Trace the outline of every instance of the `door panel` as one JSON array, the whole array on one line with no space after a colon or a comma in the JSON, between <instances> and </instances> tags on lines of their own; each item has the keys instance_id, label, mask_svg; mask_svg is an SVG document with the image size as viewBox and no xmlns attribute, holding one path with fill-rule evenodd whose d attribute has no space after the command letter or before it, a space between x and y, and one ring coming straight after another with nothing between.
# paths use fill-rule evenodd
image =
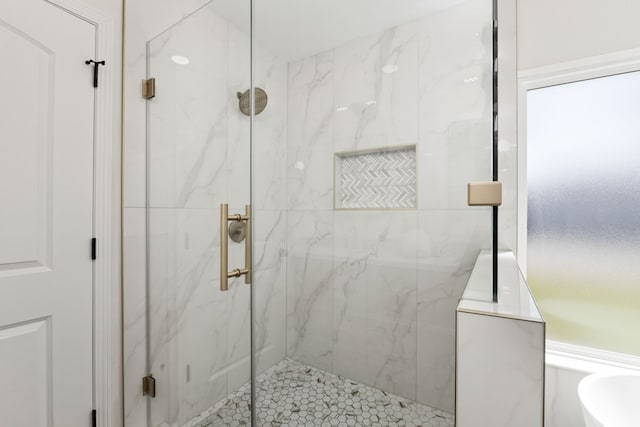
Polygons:
<instances>
[{"instance_id":1,"label":"door panel","mask_svg":"<svg viewBox=\"0 0 640 427\"><path fill-rule=\"evenodd\" d=\"M0 387L0 412L3 418L0 422L7 426L47 426L50 414L48 413L51 382L51 374L50 317L16 325L8 325L0 330L0 352L2 359L0 366L0 384L12 386L10 387ZM30 402L31 410L17 412L15 408L17 402Z\"/></svg>"},{"instance_id":2,"label":"door panel","mask_svg":"<svg viewBox=\"0 0 640 427\"><path fill-rule=\"evenodd\" d=\"M92 266L90 256L90 239L92 235L94 90L92 86L92 69L83 62L95 58L95 27L45 0L3 0L0 4L0 51L4 53L0 86L0 197L3 202L0 211L0 373L0 427L89 425L92 406Z\"/></svg>"},{"instance_id":3,"label":"door panel","mask_svg":"<svg viewBox=\"0 0 640 427\"><path fill-rule=\"evenodd\" d=\"M46 265L49 239L47 220L50 213L46 185L49 180L50 139L48 134L51 84L48 77L52 72L52 54L47 48L15 28L10 27L5 24L0 27L1 52L9 58L12 65L3 69L2 94L8 94L7 104L11 106L5 110L2 134L5 141L20 141L20 144L7 144L8 152L0 158L0 185L14 186L20 182L19 191L3 191L4 201L0 216L0 223L12 226L0 228L0 240L15 242L12 246L0 245L0 268L7 270L30 266ZM15 86L15 82L29 83Z\"/></svg>"}]
</instances>

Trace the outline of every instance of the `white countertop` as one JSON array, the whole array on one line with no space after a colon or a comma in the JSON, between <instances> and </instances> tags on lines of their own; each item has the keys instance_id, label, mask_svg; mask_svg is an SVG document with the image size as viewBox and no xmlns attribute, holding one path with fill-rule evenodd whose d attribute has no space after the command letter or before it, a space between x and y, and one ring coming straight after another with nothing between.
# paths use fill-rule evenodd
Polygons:
<instances>
[{"instance_id":1,"label":"white countertop","mask_svg":"<svg viewBox=\"0 0 640 427\"><path fill-rule=\"evenodd\" d=\"M515 256L512 251L499 251L498 258L498 303L492 303L492 256L490 250L482 250L479 254L475 265L457 309L459 311L525 320L537 322L544 322L533 297L523 276L519 269Z\"/></svg>"}]
</instances>

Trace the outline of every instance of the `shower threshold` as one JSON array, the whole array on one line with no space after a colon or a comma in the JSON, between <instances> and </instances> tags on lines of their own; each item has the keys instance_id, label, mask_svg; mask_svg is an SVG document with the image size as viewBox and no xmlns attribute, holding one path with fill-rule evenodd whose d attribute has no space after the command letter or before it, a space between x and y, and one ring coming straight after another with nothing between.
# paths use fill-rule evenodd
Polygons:
<instances>
[{"instance_id":1,"label":"shower threshold","mask_svg":"<svg viewBox=\"0 0 640 427\"><path fill-rule=\"evenodd\" d=\"M256 378L256 425L285 427L300 426L395 426L454 427L454 419L451 414L402 398L337 375L285 358ZM250 385L246 384L239 389L182 427L193 427L244 426L250 424Z\"/></svg>"}]
</instances>

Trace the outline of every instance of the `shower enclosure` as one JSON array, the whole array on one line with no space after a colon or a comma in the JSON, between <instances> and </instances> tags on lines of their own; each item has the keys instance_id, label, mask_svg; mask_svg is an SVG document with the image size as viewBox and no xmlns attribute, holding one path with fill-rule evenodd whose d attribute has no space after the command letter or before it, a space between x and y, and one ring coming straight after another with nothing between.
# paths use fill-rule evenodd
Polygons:
<instances>
[{"instance_id":1,"label":"shower enclosure","mask_svg":"<svg viewBox=\"0 0 640 427\"><path fill-rule=\"evenodd\" d=\"M146 185L146 362L148 393L146 416L147 426L290 425L453 425L455 309L479 250L491 247L491 207L467 207L466 183L491 180L492 130L492 2L472 0L419 2L404 0L298 2L290 0L216 0L195 2L147 44L147 79L155 79L155 93L147 92Z\"/></svg>"}]
</instances>

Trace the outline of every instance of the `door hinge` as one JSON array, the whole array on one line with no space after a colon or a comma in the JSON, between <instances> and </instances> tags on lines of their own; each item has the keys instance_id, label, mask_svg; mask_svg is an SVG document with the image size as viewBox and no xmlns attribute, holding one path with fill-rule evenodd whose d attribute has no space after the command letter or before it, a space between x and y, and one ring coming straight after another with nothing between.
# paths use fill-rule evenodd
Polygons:
<instances>
[{"instance_id":1,"label":"door hinge","mask_svg":"<svg viewBox=\"0 0 640 427\"><path fill-rule=\"evenodd\" d=\"M155 378L151 375L153 374L150 374L142 378L143 394L143 396L148 396L152 398L156 398L156 389Z\"/></svg>"},{"instance_id":2,"label":"door hinge","mask_svg":"<svg viewBox=\"0 0 640 427\"><path fill-rule=\"evenodd\" d=\"M155 97L155 78L148 78L150 79L143 80L142 83L142 97L147 100L151 99Z\"/></svg>"},{"instance_id":3,"label":"door hinge","mask_svg":"<svg viewBox=\"0 0 640 427\"><path fill-rule=\"evenodd\" d=\"M87 60L86 59L85 64L89 65L93 65L94 69L93 82L93 87L96 88L98 87L98 79L99 67L100 65L105 66L106 62L104 61Z\"/></svg>"},{"instance_id":4,"label":"door hinge","mask_svg":"<svg viewBox=\"0 0 640 427\"><path fill-rule=\"evenodd\" d=\"M92 260L96 260L97 258L97 240L96 238L92 238L91 241L91 258Z\"/></svg>"},{"instance_id":5,"label":"door hinge","mask_svg":"<svg viewBox=\"0 0 640 427\"><path fill-rule=\"evenodd\" d=\"M92 427L97 427L97 412L94 408L92 411Z\"/></svg>"}]
</instances>

